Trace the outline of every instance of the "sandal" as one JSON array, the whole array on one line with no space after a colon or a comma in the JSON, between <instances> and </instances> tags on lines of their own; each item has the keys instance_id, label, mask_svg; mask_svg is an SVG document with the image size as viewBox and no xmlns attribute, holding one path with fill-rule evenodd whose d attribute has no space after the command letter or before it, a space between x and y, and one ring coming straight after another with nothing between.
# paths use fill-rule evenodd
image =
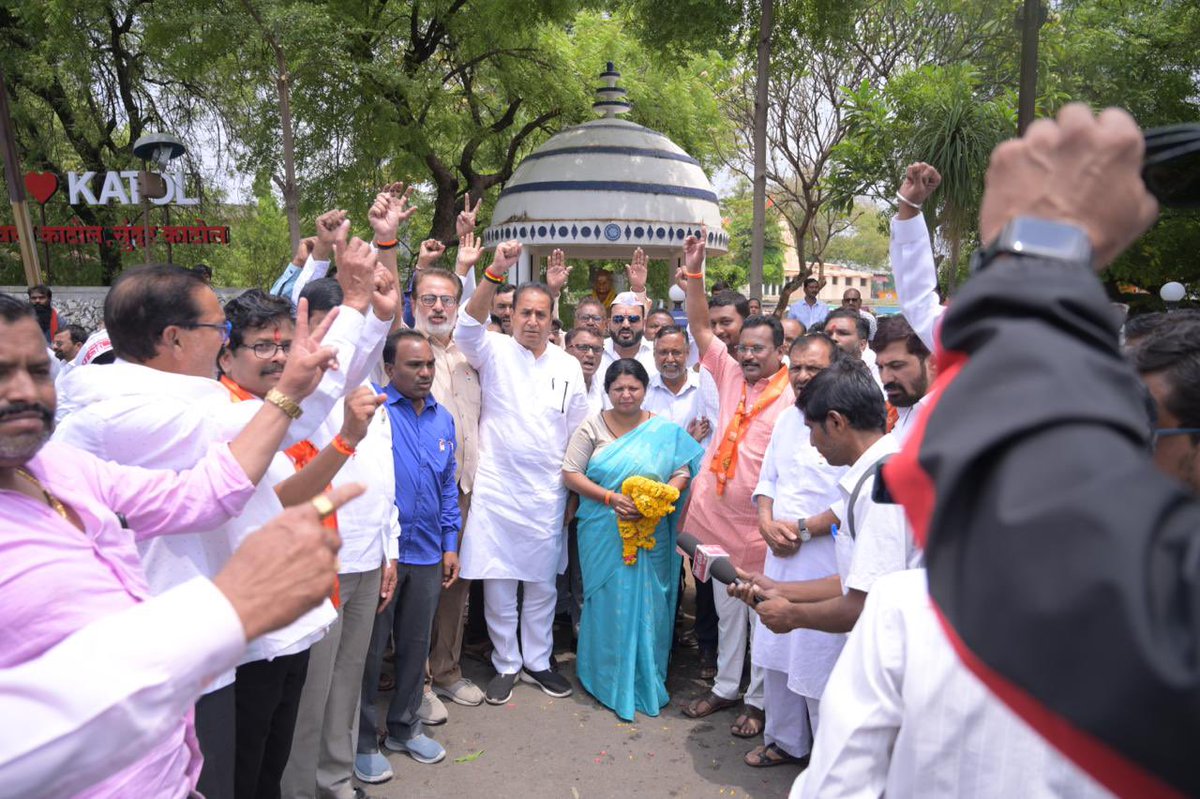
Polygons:
<instances>
[{"instance_id":1,"label":"sandal","mask_svg":"<svg viewBox=\"0 0 1200 799\"><path fill-rule=\"evenodd\" d=\"M742 711L731 726L731 734L741 738L752 738L761 734L765 725L765 714L762 709L749 705L744 705Z\"/></svg>"},{"instance_id":2,"label":"sandal","mask_svg":"<svg viewBox=\"0 0 1200 799\"><path fill-rule=\"evenodd\" d=\"M744 762L749 766L755 768L762 768L793 764L803 764L808 757L794 757L786 752L775 743L771 743L757 747L749 752L744 757Z\"/></svg>"},{"instance_id":3,"label":"sandal","mask_svg":"<svg viewBox=\"0 0 1200 799\"><path fill-rule=\"evenodd\" d=\"M690 718L696 719L706 717L718 711L737 705L739 700L720 697L711 692L695 700L683 708L682 712Z\"/></svg>"},{"instance_id":4,"label":"sandal","mask_svg":"<svg viewBox=\"0 0 1200 799\"><path fill-rule=\"evenodd\" d=\"M714 680L718 674L717 657L715 652L701 648L700 653L700 664L699 677L703 680Z\"/></svg>"}]
</instances>

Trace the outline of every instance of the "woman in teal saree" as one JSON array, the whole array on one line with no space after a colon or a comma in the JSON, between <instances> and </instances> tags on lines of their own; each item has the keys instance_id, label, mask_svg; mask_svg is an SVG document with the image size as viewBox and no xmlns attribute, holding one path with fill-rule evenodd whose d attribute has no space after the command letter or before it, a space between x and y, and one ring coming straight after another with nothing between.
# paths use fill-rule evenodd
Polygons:
<instances>
[{"instance_id":1,"label":"woman in teal saree","mask_svg":"<svg viewBox=\"0 0 1200 799\"><path fill-rule=\"evenodd\" d=\"M648 378L644 367L634 359L621 359L610 366L604 386L614 407L588 419L572 437L563 467L566 485L581 496L577 517L577 536L584 591L584 603L577 650L577 674L585 689L625 721L632 721L636 710L653 717L670 700L666 688L667 664L671 645L681 560L676 551L677 522L685 502L688 482L699 466L703 449L679 426L641 410ZM662 518L655 531L653 549L638 549L636 563L625 564L617 520L641 518L632 500L620 493L623 481L635 475L676 486L681 493L674 512Z\"/></svg>"}]
</instances>

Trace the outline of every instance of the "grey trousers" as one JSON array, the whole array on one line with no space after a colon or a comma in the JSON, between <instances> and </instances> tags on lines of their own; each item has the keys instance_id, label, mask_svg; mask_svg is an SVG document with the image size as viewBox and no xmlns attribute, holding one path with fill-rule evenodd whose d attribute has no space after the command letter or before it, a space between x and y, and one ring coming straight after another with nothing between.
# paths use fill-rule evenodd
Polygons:
<instances>
[{"instance_id":1,"label":"grey trousers","mask_svg":"<svg viewBox=\"0 0 1200 799\"><path fill-rule=\"evenodd\" d=\"M308 676L302 692L291 752L282 780L282 796L286 799L353 799L354 793L351 781L362 675L378 605L382 569L339 575L339 617L325 637L309 650Z\"/></svg>"},{"instance_id":2,"label":"grey trousers","mask_svg":"<svg viewBox=\"0 0 1200 799\"><path fill-rule=\"evenodd\" d=\"M426 667L429 652L432 626L442 589L442 566L440 562L429 566L398 565L395 599L384 613L377 616L362 680L357 753L364 754L378 751L376 698L378 693L378 682L389 634L394 637L394 665L395 689L387 711L386 725L389 736L403 742L422 734L423 727L418 714L424 691Z\"/></svg>"}]
</instances>

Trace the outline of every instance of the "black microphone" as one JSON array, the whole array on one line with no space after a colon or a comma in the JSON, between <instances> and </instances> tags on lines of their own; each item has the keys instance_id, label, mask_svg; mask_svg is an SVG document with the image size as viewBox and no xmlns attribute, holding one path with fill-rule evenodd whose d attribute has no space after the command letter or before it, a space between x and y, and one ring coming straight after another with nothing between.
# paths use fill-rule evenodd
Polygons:
<instances>
[{"instance_id":1,"label":"black microphone","mask_svg":"<svg viewBox=\"0 0 1200 799\"><path fill-rule=\"evenodd\" d=\"M744 582L737 577L736 569L728 557L718 557L709 562L709 576L724 583L739 585ZM677 535L677 545L691 558L695 559L696 549L701 543L694 535L684 532ZM762 597L755 595L755 603L760 602Z\"/></svg>"}]
</instances>

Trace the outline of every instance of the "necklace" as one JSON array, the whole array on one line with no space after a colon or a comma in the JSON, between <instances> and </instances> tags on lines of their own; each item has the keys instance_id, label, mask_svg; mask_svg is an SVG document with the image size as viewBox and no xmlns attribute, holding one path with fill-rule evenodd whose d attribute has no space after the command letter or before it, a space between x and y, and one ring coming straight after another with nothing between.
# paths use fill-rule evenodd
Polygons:
<instances>
[{"instance_id":1,"label":"necklace","mask_svg":"<svg viewBox=\"0 0 1200 799\"><path fill-rule=\"evenodd\" d=\"M67 510L64 504L57 498L52 495L34 475L22 467L17 467L15 471L20 476L33 484L42 494L45 500L46 504L65 520L69 522L71 521Z\"/></svg>"}]
</instances>

